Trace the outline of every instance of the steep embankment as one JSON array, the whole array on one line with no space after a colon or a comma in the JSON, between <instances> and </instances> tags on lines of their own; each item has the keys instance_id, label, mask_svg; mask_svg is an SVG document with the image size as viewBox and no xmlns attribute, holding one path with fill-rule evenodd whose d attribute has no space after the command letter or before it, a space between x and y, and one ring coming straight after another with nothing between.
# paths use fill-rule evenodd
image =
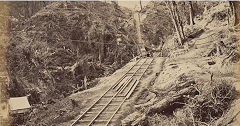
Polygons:
<instances>
[{"instance_id":1,"label":"steep embankment","mask_svg":"<svg viewBox=\"0 0 240 126\"><path fill-rule=\"evenodd\" d=\"M155 83L138 97L147 97L153 94L156 96L153 100L135 106L136 111L125 119L136 124L156 126L175 125L226 125L235 122L235 126L237 121L234 121L240 110L238 109L239 103L238 97L236 92L239 90L239 78L236 77L237 74L234 66L238 65L239 58L238 45L239 40L236 36L236 32L233 27L232 17L228 17L228 3L221 3L218 5L211 8L203 13L202 19L196 22L191 38L186 41L183 49L178 49L170 53L163 66L163 70L154 82ZM133 120L138 120L137 122Z\"/></svg>"},{"instance_id":2,"label":"steep embankment","mask_svg":"<svg viewBox=\"0 0 240 126\"><path fill-rule=\"evenodd\" d=\"M133 20L130 19L132 15L128 9L119 7L118 5L112 3L98 2L54 2L35 14L23 24L20 31L12 31L11 36L10 45L8 51L8 61L10 80L9 92L10 96L23 96L31 93L30 102L34 104L42 101L45 103L50 99L65 97L75 91L83 90L83 80L86 76L89 82L88 88L94 86L98 81L93 81L95 78L108 75L126 63L137 53L133 42L135 37L135 33ZM116 41L118 37L122 37L121 43L117 43Z\"/></svg>"},{"instance_id":3,"label":"steep embankment","mask_svg":"<svg viewBox=\"0 0 240 126\"><path fill-rule=\"evenodd\" d=\"M36 108L34 108L32 112L24 117L29 120L27 120L26 124L29 125L54 125L63 126L70 125L74 119L75 119L82 113L102 95L105 91L122 77L124 73L125 73L137 62L135 61L132 62L130 62L120 69L115 72L110 76L106 77L98 78L98 84L94 87L90 89L79 92L71 95L65 98L60 101L56 101L56 103L42 106L41 105Z\"/></svg>"},{"instance_id":4,"label":"steep embankment","mask_svg":"<svg viewBox=\"0 0 240 126\"><path fill-rule=\"evenodd\" d=\"M28 120L26 123L28 125L55 125L64 126L69 125L78 118L79 114L82 114L86 110L100 97L102 96L105 91L119 80L137 61L131 61L123 67L115 72L110 76L106 77L98 78L99 82L96 86L90 89L79 92L71 95L65 98L60 101L58 101L54 104L50 104L42 106L38 106L38 107L33 109L31 113L25 116ZM149 67L149 68L145 73L137 87L135 91L132 95L130 99L126 100L126 101L122 106L115 116L113 120L117 119L116 124L117 125L121 124L121 120L125 118L125 116L129 114L135 110L133 104L136 100L140 104L144 102L149 100L154 99L154 95L147 98L142 97L141 101L138 96L143 92L149 87L153 79L156 78L156 73L159 73L162 69L161 67L166 59L158 57L154 59L153 63Z\"/></svg>"}]
</instances>

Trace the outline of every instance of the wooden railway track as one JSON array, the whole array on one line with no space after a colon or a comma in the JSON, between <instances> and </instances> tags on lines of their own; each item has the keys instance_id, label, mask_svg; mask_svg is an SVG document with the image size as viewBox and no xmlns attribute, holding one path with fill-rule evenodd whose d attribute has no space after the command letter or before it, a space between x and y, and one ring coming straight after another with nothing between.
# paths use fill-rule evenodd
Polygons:
<instances>
[{"instance_id":1,"label":"wooden railway track","mask_svg":"<svg viewBox=\"0 0 240 126\"><path fill-rule=\"evenodd\" d=\"M135 65L132 66L121 78L106 91L104 92L102 96L98 99L85 111L70 125L73 126L105 126L109 125L113 122L114 122L113 118L117 115L118 110L120 109L122 105L131 95L134 91L136 87L137 87L140 80L151 64L153 60L153 58L144 58L138 60Z\"/></svg>"}]
</instances>

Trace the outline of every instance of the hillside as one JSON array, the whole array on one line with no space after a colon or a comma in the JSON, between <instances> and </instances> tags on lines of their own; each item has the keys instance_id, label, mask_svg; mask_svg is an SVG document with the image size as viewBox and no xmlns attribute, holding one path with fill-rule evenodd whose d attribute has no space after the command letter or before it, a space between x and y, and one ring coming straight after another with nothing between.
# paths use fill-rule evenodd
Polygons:
<instances>
[{"instance_id":1,"label":"hillside","mask_svg":"<svg viewBox=\"0 0 240 126\"><path fill-rule=\"evenodd\" d=\"M136 50L134 42L134 23L131 19L131 12L125 8L120 7L114 4L99 2L53 2L26 20L20 30L21 31L12 31L11 36L10 45L8 51L8 56L9 72L11 79L9 90L11 97L15 96L24 96L30 94L36 94L33 99L39 99L30 101L34 103L45 102L54 98L65 97L73 92L73 91L84 90L83 81L85 77L89 83L88 88L94 86L97 82L92 80L99 77L108 75L129 61L136 54ZM120 45L116 41L117 36L122 38Z\"/></svg>"},{"instance_id":2,"label":"hillside","mask_svg":"<svg viewBox=\"0 0 240 126\"><path fill-rule=\"evenodd\" d=\"M235 126L239 125L240 102L239 97L240 86L239 73L239 61L240 57L239 48L239 3L233 2L171 1L151 1L145 6L138 2L140 10L136 12L122 6L118 2L110 1L80 1L76 2L49 2L12 4L12 8L19 5L8 19L11 25L9 33L9 46L3 46L6 53L7 66L9 81L8 93L9 97L27 96L32 107L26 113L18 114L11 114L12 125L55 125L60 126L71 125L83 125L84 120L90 126L99 123L120 126L227 126ZM144 47L148 54L139 56L138 36L144 41ZM139 21L133 16L138 14Z\"/></svg>"},{"instance_id":3,"label":"hillside","mask_svg":"<svg viewBox=\"0 0 240 126\"><path fill-rule=\"evenodd\" d=\"M238 108L240 104L238 97L239 87L238 69L239 61L239 52L238 48L239 39L237 35L240 34L234 29L233 17L227 17L229 4L226 2L222 2L210 7L202 13L200 20L195 20L194 30L191 34L195 34L194 37L189 37L181 48L172 48L176 38L171 38L167 39L163 48L173 49L168 53L168 57L164 63L163 68L159 75L153 80L154 84L148 86L146 90L139 94L139 98L131 108L136 110L122 120L122 124L131 125L139 125L164 126L169 125L173 126L186 125L201 125L199 126L208 125L221 126L230 125L234 126L239 125L238 118L240 110ZM144 98L153 99L145 102L137 102L146 99Z\"/></svg>"}]
</instances>

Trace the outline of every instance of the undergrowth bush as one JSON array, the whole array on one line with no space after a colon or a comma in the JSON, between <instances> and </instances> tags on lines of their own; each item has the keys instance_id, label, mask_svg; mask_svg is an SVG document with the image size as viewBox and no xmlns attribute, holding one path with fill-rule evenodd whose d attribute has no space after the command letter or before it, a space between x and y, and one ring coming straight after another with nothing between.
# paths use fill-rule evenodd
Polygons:
<instances>
[{"instance_id":1,"label":"undergrowth bush","mask_svg":"<svg viewBox=\"0 0 240 126\"><path fill-rule=\"evenodd\" d=\"M223 116L229 109L231 104L236 97L236 90L234 86L233 87L232 82L231 82L224 80L217 80L219 81L214 81L207 83L205 88L197 89L199 90L199 94L194 96L182 96L184 97L188 99L188 100L180 102L177 103L179 104L183 104L184 106L173 111L173 114L168 115L158 114L153 115L147 118L148 125L155 126L163 125L176 126L184 126L188 125L192 126L197 125L209 125L214 124L214 120L215 121Z\"/></svg>"},{"instance_id":2,"label":"undergrowth bush","mask_svg":"<svg viewBox=\"0 0 240 126\"><path fill-rule=\"evenodd\" d=\"M196 101L191 100L191 102L195 102L195 104L193 108L192 109L194 114L194 118L195 118L200 121L209 123L219 118L224 115L224 114L229 108L233 100L235 99L236 93L235 87L233 86L231 82L228 82L224 80L219 80L221 81L215 81L211 83L211 88L210 86L209 90L203 91L201 92L206 93L205 96L204 100L193 99Z\"/></svg>"}]
</instances>

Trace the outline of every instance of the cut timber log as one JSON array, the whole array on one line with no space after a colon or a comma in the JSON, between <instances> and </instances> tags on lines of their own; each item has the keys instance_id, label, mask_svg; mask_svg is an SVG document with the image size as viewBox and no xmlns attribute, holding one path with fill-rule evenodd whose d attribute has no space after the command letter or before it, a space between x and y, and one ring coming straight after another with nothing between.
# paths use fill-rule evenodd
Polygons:
<instances>
[{"instance_id":1,"label":"cut timber log","mask_svg":"<svg viewBox=\"0 0 240 126\"><path fill-rule=\"evenodd\" d=\"M135 112L134 112L130 114L124 119L121 121L121 125L124 126L137 126L138 124L146 119L146 116L143 114L137 111Z\"/></svg>"},{"instance_id":2,"label":"cut timber log","mask_svg":"<svg viewBox=\"0 0 240 126\"><path fill-rule=\"evenodd\" d=\"M195 94L197 92L196 89L195 89L192 87L188 87L186 88L185 88L181 90L175 94L171 96L168 96L163 99L152 106L150 108L147 113L147 115L151 115L155 113L160 113L162 112L169 107L171 107L171 103L172 105L173 103L178 101L183 98L184 94L185 95Z\"/></svg>"},{"instance_id":3,"label":"cut timber log","mask_svg":"<svg viewBox=\"0 0 240 126\"><path fill-rule=\"evenodd\" d=\"M232 123L232 122L236 122L235 123L239 120L240 111L239 108L240 100L237 100L232 106L230 110L223 116L216 121L214 126L225 126ZM237 124L232 124L232 126L237 125L239 125L239 123Z\"/></svg>"},{"instance_id":4,"label":"cut timber log","mask_svg":"<svg viewBox=\"0 0 240 126\"><path fill-rule=\"evenodd\" d=\"M159 98L157 98L155 93L150 92L150 94L145 98L143 99L146 99L147 102L133 106L138 109L139 108L143 108L144 107L153 105L158 99Z\"/></svg>"}]
</instances>

